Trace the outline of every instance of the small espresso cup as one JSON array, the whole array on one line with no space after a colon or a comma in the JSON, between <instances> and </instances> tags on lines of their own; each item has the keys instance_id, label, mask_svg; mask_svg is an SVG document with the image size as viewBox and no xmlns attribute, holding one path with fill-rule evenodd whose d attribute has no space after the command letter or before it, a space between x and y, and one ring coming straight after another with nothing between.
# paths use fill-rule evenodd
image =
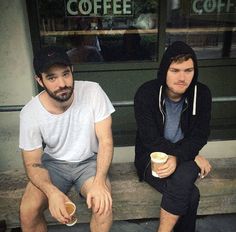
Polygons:
<instances>
[{"instance_id":1,"label":"small espresso cup","mask_svg":"<svg viewBox=\"0 0 236 232\"><path fill-rule=\"evenodd\" d=\"M77 217L75 216L76 210L76 205L73 203L68 201L68 202L65 203L65 206L68 213L71 217L71 220L65 225L70 226L71 226L75 225L77 221Z\"/></svg>"},{"instance_id":2,"label":"small espresso cup","mask_svg":"<svg viewBox=\"0 0 236 232\"><path fill-rule=\"evenodd\" d=\"M151 159L151 163L152 175L155 177L159 177L155 170L160 166L164 164L164 162L165 164L168 158L168 155L166 153L160 152L152 152L150 155Z\"/></svg>"}]
</instances>

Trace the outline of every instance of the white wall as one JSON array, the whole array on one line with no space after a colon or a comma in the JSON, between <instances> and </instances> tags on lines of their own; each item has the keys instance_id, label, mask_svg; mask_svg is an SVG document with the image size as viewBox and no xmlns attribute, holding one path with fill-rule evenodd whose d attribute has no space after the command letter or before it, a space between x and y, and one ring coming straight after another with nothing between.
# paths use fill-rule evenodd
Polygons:
<instances>
[{"instance_id":1,"label":"white wall","mask_svg":"<svg viewBox=\"0 0 236 232\"><path fill-rule=\"evenodd\" d=\"M25 1L23 0L0 0L0 11L1 13L0 22L0 81L1 85L0 90L0 105L24 105L34 94L34 82L32 77L33 71L31 63L32 63L32 49L28 22ZM13 167L17 167L22 165L21 159L18 147L18 132L19 112L13 113L5 113L1 112L0 115L0 170L7 169Z\"/></svg>"},{"instance_id":2,"label":"white wall","mask_svg":"<svg viewBox=\"0 0 236 232\"><path fill-rule=\"evenodd\" d=\"M34 88L32 77L32 48L31 43L27 16L25 2L24 0L16 0L6 1L0 0L0 10L1 14L0 25L0 52L1 56L0 63L0 79L1 83L0 94L0 105L12 105L23 104L27 102L34 92L33 90Z\"/></svg>"}]
</instances>

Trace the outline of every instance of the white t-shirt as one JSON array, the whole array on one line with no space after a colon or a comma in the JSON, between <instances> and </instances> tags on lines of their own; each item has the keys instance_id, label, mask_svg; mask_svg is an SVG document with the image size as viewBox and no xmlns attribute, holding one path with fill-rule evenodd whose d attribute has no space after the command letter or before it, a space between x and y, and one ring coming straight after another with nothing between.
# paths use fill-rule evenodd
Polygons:
<instances>
[{"instance_id":1,"label":"white t-shirt","mask_svg":"<svg viewBox=\"0 0 236 232\"><path fill-rule=\"evenodd\" d=\"M98 83L85 81L75 81L74 92L74 99L72 105L63 113L58 115L49 113L42 105L39 99L40 94L35 97L26 105L25 105L20 114L20 138L19 147L24 150L29 151L42 147L43 141L46 145L44 152L52 156L53 158L70 162L80 162L94 155L98 150L98 143L95 131L95 123L101 121L109 116L115 111L110 101Z\"/></svg>"}]
</instances>

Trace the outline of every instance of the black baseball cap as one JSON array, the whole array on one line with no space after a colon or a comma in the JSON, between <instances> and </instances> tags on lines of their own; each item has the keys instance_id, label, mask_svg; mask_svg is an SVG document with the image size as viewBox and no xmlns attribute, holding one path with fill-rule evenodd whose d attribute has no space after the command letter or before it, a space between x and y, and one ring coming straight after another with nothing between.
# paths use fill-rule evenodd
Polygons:
<instances>
[{"instance_id":1,"label":"black baseball cap","mask_svg":"<svg viewBox=\"0 0 236 232\"><path fill-rule=\"evenodd\" d=\"M55 46L50 46L48 47L43 47L40 51L36 53L33 60L33 64L36 75L38 76L49 68L55 64L62 64L67 66L71 66L71 62L68 55L67 54L65 49L61 47Z\"/></svg>"}]
</instances>

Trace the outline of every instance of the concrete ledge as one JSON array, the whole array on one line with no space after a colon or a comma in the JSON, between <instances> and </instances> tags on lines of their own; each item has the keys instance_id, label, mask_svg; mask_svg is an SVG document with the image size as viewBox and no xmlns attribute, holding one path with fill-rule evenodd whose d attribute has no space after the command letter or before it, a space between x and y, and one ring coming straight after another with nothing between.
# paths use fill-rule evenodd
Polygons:
<instances>
[{"instance_id":1,"label":"concrete ledge","mask_svg":"<svg viewBox=\"0 0 236 232\"><path fill-rule=\"evenodd\" d=\"M144 182L139 182L133 163L114 163L111 168L110 173L113 195L113 202L114 220L140 219L149 218L157 218L161 199L161 195ZM231 213L236 213L236 156L235 158L211 159L210 161L213 167L213 170L209 176L203 180L198 180L196 184L200 187L201 197L198 213L200 215L205 215ZM8 228L12 228L19 227L18 211L21 197L24 191L27 181L24 170L13 170L0 173L1 177L0 182L0 221L5 221ZM78 196L73 188L69 194L71 198L77 205L79 220L79 222L89 222L90 218L90 212L87 208L85 201ZM46 218L49 224L56 224L57 222L50 216L49 212L46 212Z\"/></svg>"},{"instance_id":2,"label":"concrete ledge","mask_svg":"<svg viewBox=\"0 0 236 232\"><path fill-rule=\"evenodd\" d=\"M219 140L215 141L208 141L208 142L202 149L199 153L208 159L219 158L226 158L235 157L236 145L236 140L225 140L217 141ZM135 150L135 146L128 146L124 147L114 147L114 153L113 162L118 163L120 163L133 162L134 158Z\"/></svg>"}]
</instances>

